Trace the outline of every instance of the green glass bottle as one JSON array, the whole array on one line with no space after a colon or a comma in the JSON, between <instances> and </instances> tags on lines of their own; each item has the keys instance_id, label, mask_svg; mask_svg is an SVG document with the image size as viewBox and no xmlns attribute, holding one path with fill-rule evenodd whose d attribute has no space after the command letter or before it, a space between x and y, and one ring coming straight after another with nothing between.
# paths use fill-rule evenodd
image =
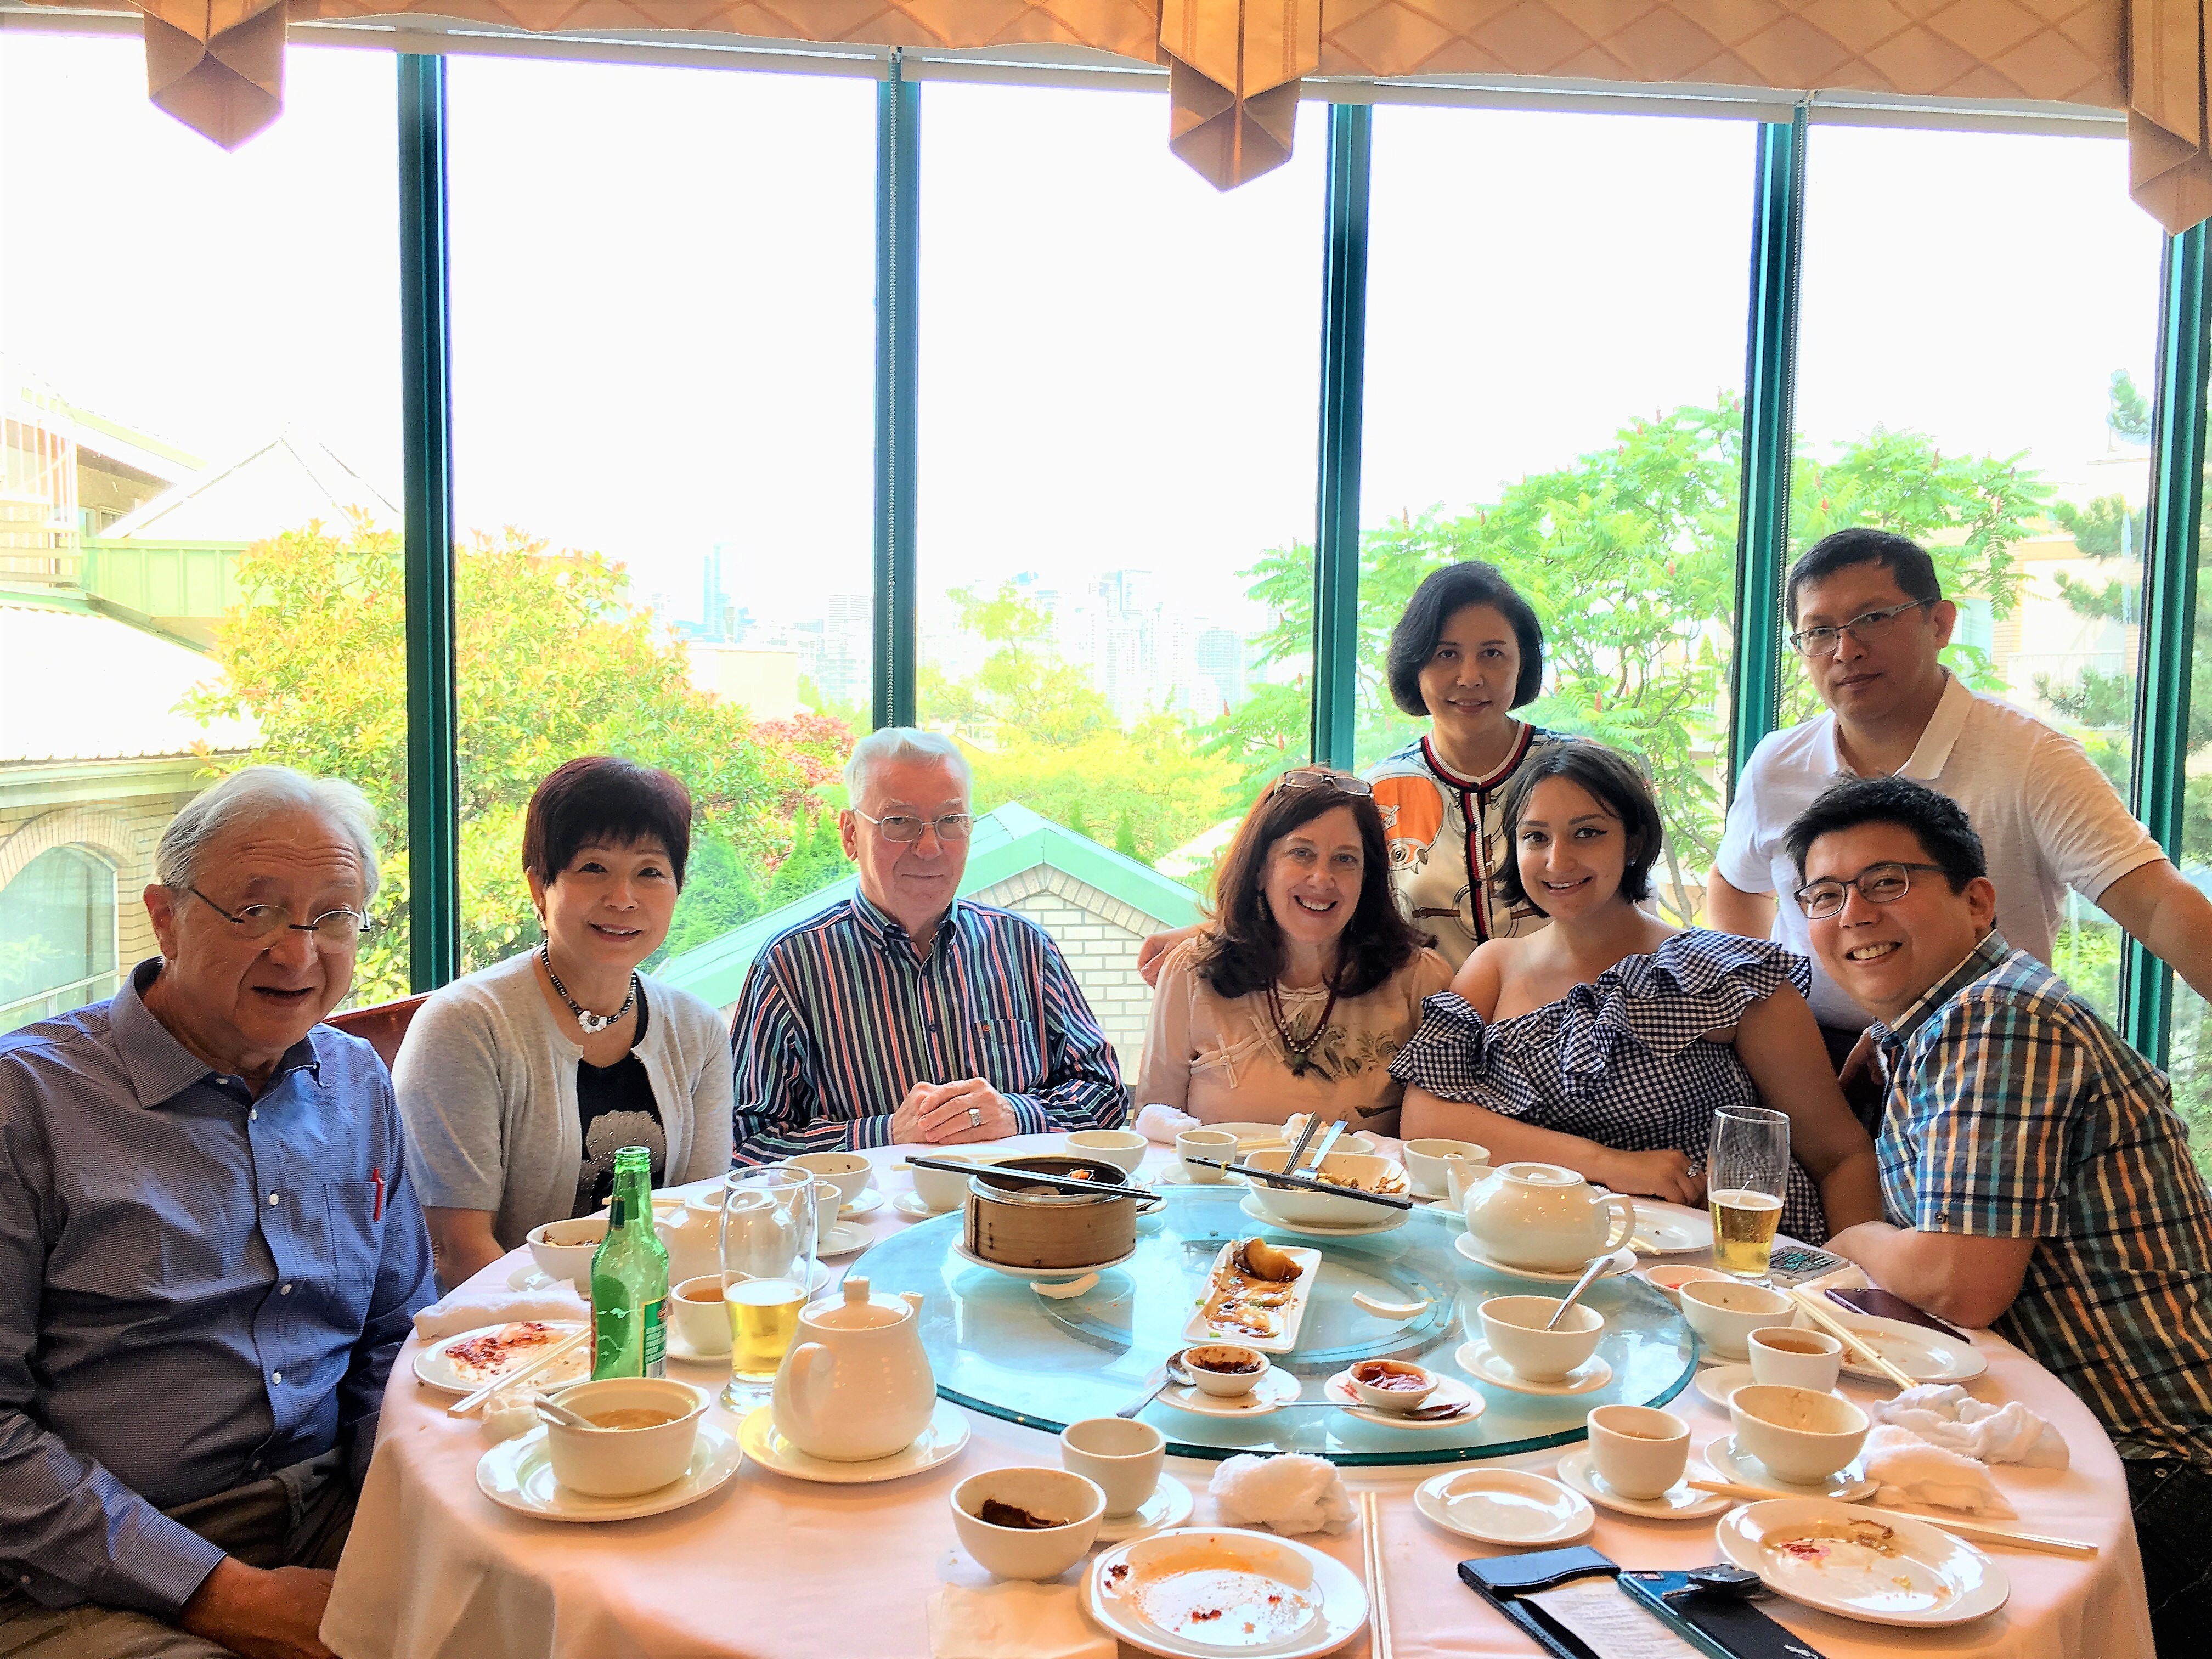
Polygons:
<instances>
[{"instance_id":1,"label":"green glass bottle","mask_svg":"<svg viewBox=\"0 0 2212 1659\"><path fill-rule=\"evenodd\" d=\"M632 1146L617 1150L609 1231L592 1261L591 1279L594 1340L593 1379L665 1376L665 1316L669 1288L667 1252L657 1237L651 1194L650 1155L647 1148Z\"/></svg>"}]
</instances>

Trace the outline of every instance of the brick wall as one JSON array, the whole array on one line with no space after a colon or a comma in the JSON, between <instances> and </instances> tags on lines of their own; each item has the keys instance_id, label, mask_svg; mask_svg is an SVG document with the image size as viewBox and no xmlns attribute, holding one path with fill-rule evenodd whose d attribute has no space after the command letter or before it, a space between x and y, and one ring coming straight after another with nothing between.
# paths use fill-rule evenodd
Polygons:
<instances>
[{"instance_id":1,"label":"brick wall","mask_svg":"<svg viewBox=\"0 0 2212 1659\"><path fill-rule=\"evenodd\" d=\"M118 966L122 972L158 951L140 894L153 878L154 853L162 831L194 792L136 795L65 806L0 809L0 888L40 854L54 846L76 845L90 848L116 867L116 907L118 939Z\"/></svg>"},{"instance_id":2,"label":"brick wall","mask_svg":"<svg viewBox=\"0 0 2212 1659\"><path fill-rule=\"evenodd\" d=\"M1143 938L1170 925L1048 866L1039 866L971 896L975 901L1013 910L1036 922L1054 939L1116 1053L1124 1081L1133 1085L1150 1018L1152 994L1136 971L1136 954Z\"/></svg>"}]
</instances>

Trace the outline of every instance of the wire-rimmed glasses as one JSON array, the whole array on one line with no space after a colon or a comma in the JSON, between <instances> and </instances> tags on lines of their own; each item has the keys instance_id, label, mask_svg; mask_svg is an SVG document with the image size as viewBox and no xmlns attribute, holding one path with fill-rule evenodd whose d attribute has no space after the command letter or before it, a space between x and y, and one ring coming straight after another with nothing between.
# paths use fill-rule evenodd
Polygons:
<instances>
[{"instance_id":1,"label":"wire-rimmed glasses","mask_svg":"<svg viewBox=\"0 0 2212 1659\"><path fill-rule=\"evenodd\" d=\"M1842 634L1848 631L1863 644L1881 636L1905 611L1936 602L1923 599L1866 612L1835 626L1817 626L1791 633L1786 637L1793 648L1807 658L1822 658L1832 655L1839 649Z\"/></svg>"},{"instance_id":2,"label":"wire-rimmed glasses","mask_svg":"<svg viewBox=\"0 0 2212 1659\"><path fill-rule=\"evenodd\" d=\"M1887 861L1868 866L1854 878L1829 878L1807 884L1792 896L1808 921L1839 915L1847 903L1849 892L1855 889L1872 904L1888 904L1901 899L1911 889L1911 871L1943 873L1942 866L1923 862Z\"/></svg>"},{"instance_id":3,"label":"wire-rimmed glasses","mask_svg":"<svg viewBox=\"0 0 2212 1659\"><path fill-rule=\"evenodd\" d=\"M365 913L344 906L322 913L306 923L293 922L282 907L258 903L246 905L234 912L217 903L192 884L185 889L234 926L249 939L268 939L287 930L312 933L319 946L334 949L352 947L374 925Z\"/></svg>"},{"instance_id":4,"label":"wire-rimmed glasses","mask_svg":"<svg viewBox=\"0 0 2212 1659\"><path fill-rule=\"evenodd\" d=\"M900 813L876 817L856 807L850 809L858 817L875 826L887 842L905 845L921 841L925 830L933 830L939 840L944 842L964 842L970 837L975 820L972 813L949 814L931 819Z\"/></svg>"}]
</instances>

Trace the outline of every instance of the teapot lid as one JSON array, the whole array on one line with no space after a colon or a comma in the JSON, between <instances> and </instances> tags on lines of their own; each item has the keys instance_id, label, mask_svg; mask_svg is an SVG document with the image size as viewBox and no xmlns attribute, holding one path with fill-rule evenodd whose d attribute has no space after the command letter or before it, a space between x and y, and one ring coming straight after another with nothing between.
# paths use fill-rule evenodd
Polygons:
<instances>
[{"instance_id":1,"label":"teapot lid","mask_svg":"<svg viewBox=\"0 0 2212 1659\"><path fill-rule=\"evenodd\" d=\"M1512 1163L1499 1166L1497 1172L1509 1179L1532 1185L1571 1188L1587 1184L1582 1176L1571 1169L1540 1162L1529 1161Z\"/></svg>"},{"instance_id":2,"label":"teapot lid","mask_svg":"<svg viewBox=\"0 0 2212 1659\"><path fill-rule=\"evenodd\" d=\"M877 1300L872 1297L869 1279L866 1276L850 1275L843 1280L842 1302L825 1301L805 1310L801 1319L822 1329L860 1330L887 1327L907 1318L909 1310L904 1303Z\"/></svg>"}]
</instances>

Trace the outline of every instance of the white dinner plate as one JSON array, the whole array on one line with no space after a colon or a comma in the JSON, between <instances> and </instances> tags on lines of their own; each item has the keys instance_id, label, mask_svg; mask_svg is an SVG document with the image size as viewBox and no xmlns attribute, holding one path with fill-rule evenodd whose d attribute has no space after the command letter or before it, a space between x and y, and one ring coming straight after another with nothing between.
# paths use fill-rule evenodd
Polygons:
<instances>
[{"instance_id":1,"label":"white dinner plate","mask_svg":"<svg viewBox=\"0 0 2212 1659\"><path fill-rule=\"evenodd\" d=\"M1436 1389L1422 1401L1423 1407L1467 1404L1472 1408L1455 1416L1431 1421L1424 1421L1365 1404L1351 1385L1349 1369L1328 1377L1323 1386L1322 1395L1356 1419L1399 1430L1455 1429L1471 1423L1482 1413L1488 1402L1469 1384L1448 1376L1440 1376Z\"/></svg>"},{"instance_id":2,"label":"white dinner plate","mask_svg":"<svg viewBox=\"0 0 2212 1659\"><path fill-rule=\"evenodd\" d=\"M494 1502L519 1513L554 1521L576 1522L619 1521L664 1513L696 1502L723 1486L736 1473L743 1459L737 1438L709 1419L701 1420L691 1460L684 1475L667 1485L643 1493L621 1498L591 1497L569 1492L555 1480L546 1444L548 1430L542 1425L524 1436L492 1447L479 1461L476 1475L479 1489Z\"/></svg>"},{"instance_id":3,"label":"white dinner plate","mask_svg":"<svg viewBox=\"0 0 2212 1659\"><path fill-rule=\"evenodd\" d=\"M1602 1507L1628 1515L1651 1519L1698 1519L1717 1514L1738 1501L1726 1494L1700 1492L1686 1485L1690 1479L1711 1479L1711 1470L1692 1460L1686 1467L1684 1480L1655 1499L1634 1499L1613 1490L1595 1470L1594 1451L1586 1445L1564 1455L1555 1468L1559 1480Z\"/></svg>"},{"instance_id":4,"label":"white dinner plate","mask_svg":"<svg viewBox=\"0 0 2212 1659\"><path fill-rule=\"evenodd\" d=\"M1289 1371L1271 1365L1247 1394L1231 1396L1209 1395L1194 1385L1169 1385L1158 1398L1170 1407L1201 1415L1233 1418L1264 1415L1298 1399L1303 1389L1299 1379Z\"/></svg>"},{"instance_id":5,"label":"white dinner plate","mask_svg":"<svg viewBox=\"0 0 2212 1659\"><path fill-rule=\"evenodd\" d=\"M1988 1369L1986 1358L1969 1342L1905 1322L1859 1314L1828 1303L1823 1310L1918 1383L1960 1383L1983 1376ZM1890 1381L1879 1371L1847 1353L1842 1369L1845 1375L1881 1383Z\"/></svg>"},{"instance_id":6,"label":"white dinner plate","mask_svg":"<svg viewBox=\"0 0 2212 1659\"><path fill-rule=\"evenodd\" d=\"M2008 1600L2010 1583L2002 1567L1979 1551L1934 1526L1897 1516L1876 1520L1843 1504L1815 1499L1782 1499L1751 1503L1718 1522L1715 1534L1722 1553L1734 1565L1758 1575L1768 1589L1805 1605L1852 1620L1886 1626L1928 1627L1960 1625L1996 1611ZM1879 1551L1823 1535L1836 1528L1873 1529L1885 1547Z\"/></svg>"},{"instance_id":7,"label":"white dinner plate","mask_svg":"<svg viewBox=\"0 0 2212 1659\"><path fill-rule=\"evenodd\" d=\"M1644 1254L1666 1255L1710 1250L1714 1239L1710 1213L1640 1197L1636 1200L1638 1222L1632 1237L1635 1245L1642 1246Z\"/></svg>"},{"instance_id":8,"label":"white dinner plate","mask_svg":"<svg viewBox=\"0 0 2212 1659\"><path fill-rule=\"evenodd\" d=\"M1454 1237L1454 1248L1463 1257L1500 1274L1539 1282L1572 1285L1581 1277L1581 1267L1564 1273L1514 1266L1495 1261L1473 1243L1470 1234L1462 1231ZM1624 1246L1607 1257L1607 1265L1599 1276L1601 1280L1633 1271L1637 1260L1632 1248Z\"/></svg>"},{"instance_id":9,"label":"white dinner plate","mask_svg":"<svg viewBox=\"0 0 2212 1659\"><path fill-rule=\"evenodd\" d=\"M1320 1251L1303 1247L1283 1247L1283 1253L1295 1261L1302 1270L1297 1279L1290 1282L1293 1297L1286 1309L1282 1310L1283 1329L1279 1335L1264 1338L1212 1328L1205 1318L1204 1302L1210 1297L1212 1278L1243 1240L1231 1239L1222 1246L1209 1270L1199 1305L1194 1308L1182 1334L1186 1342L1234 1344L1269 1354L1289 1353L1294 1347L1322 1259Z\"/></svg>"},{"instance_id":10,"label":"white dinner plate","mask_svg":"<svg viewBox=\"0 0 2212 1659\"><path fill-rule=\"evenodd\" d=\"M1415 1489L1415 1506L1421 1514L1446 1530L1478 1541L1517 1547L1565 1545L1584 1538L1595 1525L1595 1510L1583 1496L1543 1475L1511 1468L1461 1469L1428 1480Z\"/></svg>"},{"instance_id":11,"label":"white dinner plate","mask_svg":"<svg viewBox=\"0 0 2212 1659\"><path fill-rule=\"evenodd\" d=\"M1705 1449L1704 1455L1721 1480L1784 1498L1832 1500L1840 1503L1855 1503L1873 1494L1877 1483L1864 1478L1863 1463L1856 1460L1816 1486L1785 1481L1775 1474L1759 1459L1738 1447L1733 1435L1715 1437Z\"/></svg>"},{"instance_id":12,"label":"white dinner plate","mask_svg":"<svg viewBox=\"0 0 2212 1659\"><path fill-rule=\"evenodd\" d=\"M1227 1121L1200 1124L1199 1127L1235 1135L1241 1152L1256 1150L1286 1144L1285 1126L1252 1121Z\"/></svg>"},{"instance_id":13,"label":"white dinner plate","mask_svg":"<svg viewBox=\"0 0 2212 1659\"><path fill-rule=\"evenodd\" d=\"M1614 1375L1608 1361L1596 1354L1556 1382L1540 1382L1522 1377L1516 1372L1483 1341L1478 1339L1462 1345L1454 1357L1461 1368L1480 1382L1513 1392L1540 1396L1570 1396L1595 1392L1609 1385Z\"/></svg>"},{"instance_id":14,"label":"white dinner plate","mask_svg":"<svg viewBox=\"0 0 2212 1659\"><path fill-rule=\"evenodd\" d=\"M1089 1266L1051 1268L1029 1268L992 1261L971 1252L963 1243L954 1243L953 1252L959 1259L971 1265L994 1272L1012 1279L1026 1281L1067 1281L1119 1266L1131 1260L1135 1252L1133 1249L1109 1261Z\"/></svg>"},{"instance_id":15,"label":"white dinner plate","mask_svg":"<svg viewBox=\"0 0 2212 1659\"><path fill-rule=\"evenodd\" d=\"M1158 1486L1147 1499L1128 1516L1104 1517L1098 1529L1096 1542L1107 1543L1131 1540L1180 1524L1192 1514L1194 1502L1191 1490L1175 1475L1164 1474Z\"/></svg>"},{"instance_id":16,"label":"white dinner plate","mask_svg":"<svg viewBox=\"0 0 2212 1659\"><path fill-rule=\"evenodd\" d=\"M1412 1211L1379 1212L1384 1218L1376 1223L1339 1226L1285 1221L1261 1209L1249 1194L1239 1205L1241 1212L1267 1228L1319 1238L1354 1239L1389 1232L1405 1224Z\"/></svg>"},{"instance_id":17,"label":"white dinner plate","mask_svg":"<svg viewBox=\"0 0 2212 1659\"><path fill-rule=\"evenodd\" d=\"M744 1451L763 1468L797 1479L827 1484L870 1484L897 1479L937 1467L961 1453L971 1436L969 1421L960 1408L941 1399L936 1405L928 1425L910 1445L887 1457L848 1463L816 1458L799 1449L775 1427L773 1406L762 1406L749 1414L739 1427L738 1438Z\"/></svg>"},{"instance_id":18,"label":"white dinner plate","mask_svg":"<svg viewBox=\"0 0 2212 1659\"><path fill-rule=\"evenodd\" d=\"M419 1348L413 1364L416 1376L424 1385L462 1395L473 1393L493 1379L489 1376L465 1376L445 1358L448 1347L502 1328L507 1323L521 1322L503 1321L477 1329L458 1333ZM580 1381L590 1376L592 1349L587 1340L532 1380L548 1384ZM564 1338L586 1329L582 1321L543 1322ZM520 1370L543 1354L541 1346L522 1351L503 1371Z\"/></svg>"},{"instance_id":19,"label":"white dinner plate","mask_svg":"<svg viewBox=\"0 0 2212 1659\"><path fill-rule=\"evenodd\" d=\"M1084 1579L1085 1609L1107 1632L1144 1651L1171 1659L1210 1659L1239 1651L1265 1653L1268 1659L1319 1659L1350 1641L1368 1623L1369 1601L1359 1576L1334 1558L1292 1540L1240 1529L1185 1527L1109 1548L1097 1558ZM1256 1640L1244 1627L1255 1621L1264 1626Z\"/></svg>"}]
</instances>

